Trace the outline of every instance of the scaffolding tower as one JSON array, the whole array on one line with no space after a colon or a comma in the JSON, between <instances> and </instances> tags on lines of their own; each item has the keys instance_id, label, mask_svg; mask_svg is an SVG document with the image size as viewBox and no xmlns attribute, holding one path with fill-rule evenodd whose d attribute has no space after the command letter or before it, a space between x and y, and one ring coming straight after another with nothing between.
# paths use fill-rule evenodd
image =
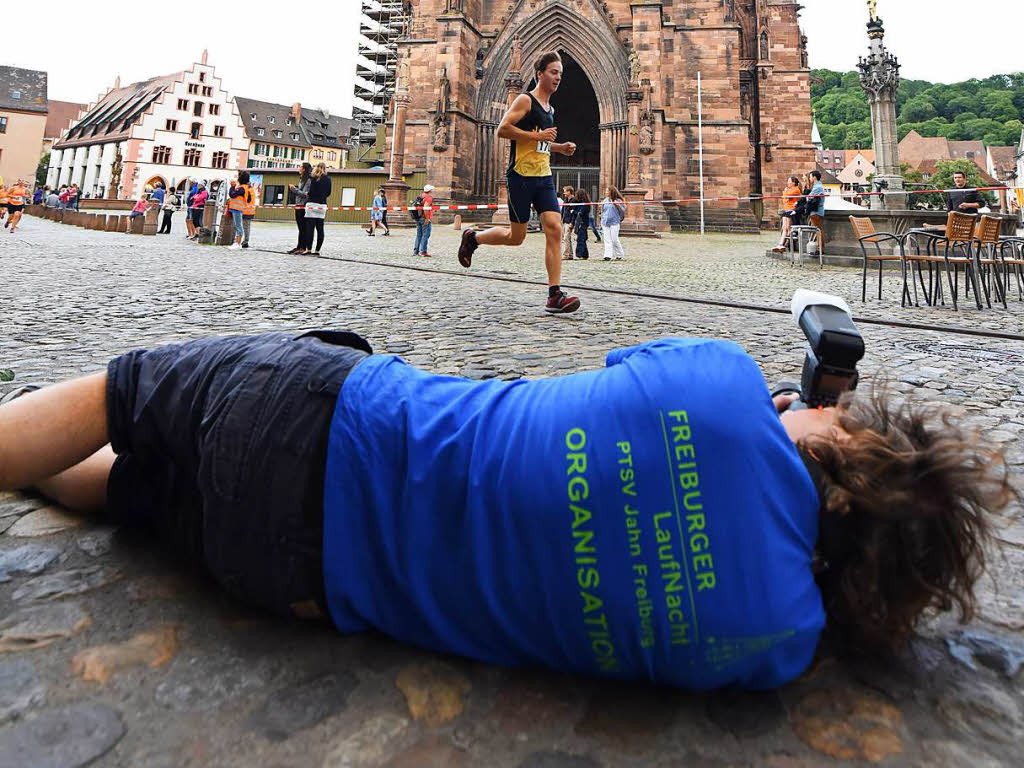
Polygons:
<instances>
[{"instance_id":1,"label":"scaffolding tower","mask_svg":"<svg viewBox=\"0 0 1024 768\"><path fill-rule=\"evenodd\" d=\"M375 141L378 127L387 123L389 105L395 89L398 58L398 39L406 34L410 24L411 4L406 0L362 0L362 12L360 22L353 108L353 119L359 123L359 143L369 144Z\"/></svg>"}]
</instances>

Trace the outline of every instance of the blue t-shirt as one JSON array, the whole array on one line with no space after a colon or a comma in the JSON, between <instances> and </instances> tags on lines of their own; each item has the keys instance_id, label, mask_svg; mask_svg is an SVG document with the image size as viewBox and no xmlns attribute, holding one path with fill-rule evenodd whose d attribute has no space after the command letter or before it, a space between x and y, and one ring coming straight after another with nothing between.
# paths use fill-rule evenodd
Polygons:
<instances>
[{"instance_id":1,"label":"blue t-shirt","mask_svg":"<svg viewBox=\"0 0 1024 768\"><path fill-rule=\"evenodd\" d=\"M531 665L701 689L733 684L751 688L777 687L800 674L811 661L825 619L810 565L818 530L816 489L779 419L758 366L740 347L725 341L666 339L609 353L606 369L551 379L483 382L425 373L392 356L370 356L354 369L342 388L331 427L325 485L325 582L332 619L343 632L373 627L406 642L500 664Z\"/></svg>"}]
</instances>

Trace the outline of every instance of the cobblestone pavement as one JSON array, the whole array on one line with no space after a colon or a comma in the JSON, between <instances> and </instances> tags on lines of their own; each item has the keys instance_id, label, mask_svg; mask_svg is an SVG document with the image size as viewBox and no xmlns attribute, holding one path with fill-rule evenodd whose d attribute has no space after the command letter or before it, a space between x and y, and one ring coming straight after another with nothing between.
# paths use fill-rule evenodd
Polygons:
<instances>
[{"instance_id":1,"label":"cobblestone pavement","mask_svg":"<svg viewBox=\"0 0 1024 768\"><path fill-rule=\"evenodd\" d=\"M611 684L550 673L507 670L419 651L371 634L343 638L327 628L276 621L247 613L178 565L163 560L145 538L78 519L32 495L0 494L0 765L198 766L720 766L808 767L822 765L961 766L1018 765L1024 728L1024 524L1008 518L1001 527L977 622L964 629L945 616L930 622L897 664L848 664L823 655L801 679L776 692L693 694ZM480 251L471 274L449 274L194 245L177 236L152 238L86 231L29 218L15 236L0 235L0 372L2 392L24 381L47 382L101 369L110 357L131 348L211 334L332 326L358 329L377 347L437 371L481 378L554 375L601 366L607 350L666 334L726 337L743 344L760 363L768 380L799 375L803 338L787 316L579 290L584 308L574 316L551 318L540 311L543 287L475 278L478 273L541 280L541 240L533 235L521 249ZM1007 447L1018 476L1024 461L1024 343L864 324L866 373L886 371L899 391L950 404L963 419ZM763 257L770 238L668 236L659 241L626 240L628 262L568 263L564 282L785 306L794 287L805 286L859 298L859 275L854 270L795 268ZM413 259L409 231L371 241L355 227L330 227L325 255L455 271L456 232L438 227L432 242L434 260ZM853 307L863 315L1022 332L1022 303L1013 299L1010 310L900 309L898 283L887 275L886 300ZM253 243L279 250L292 246L292 231L284 226L256 225Z\"/></svg>"}]
</instances>

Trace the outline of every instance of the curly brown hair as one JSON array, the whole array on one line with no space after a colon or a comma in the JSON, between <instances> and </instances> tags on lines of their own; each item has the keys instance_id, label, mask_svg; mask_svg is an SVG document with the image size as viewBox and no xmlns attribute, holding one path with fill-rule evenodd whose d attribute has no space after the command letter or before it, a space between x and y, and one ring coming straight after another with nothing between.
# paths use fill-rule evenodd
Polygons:
<instances>
[{"instance_id":1,"label":"curly brown hair","mask_svg":"<svg viewBox=\"0 0 1024 768\"><path fill-rule=\"evenodd\" d=\"M907 641L924 612L958 609L961 624L971 619L975 610L974 587L985 567L985 550L990 538L990 515L1001 511L1022 494L1012 486L1005 455L956 423L949 411L892 397L885 381L877 383L866 395L845 394L837 407L836 423L847 435L806 438L800 446L812 456L821 471L817 480L822 500L822 529L818 544L822 567L817 577L828 618L829 634L848 650L876 655L897 650Z\"/></svg>"}]
</instances>

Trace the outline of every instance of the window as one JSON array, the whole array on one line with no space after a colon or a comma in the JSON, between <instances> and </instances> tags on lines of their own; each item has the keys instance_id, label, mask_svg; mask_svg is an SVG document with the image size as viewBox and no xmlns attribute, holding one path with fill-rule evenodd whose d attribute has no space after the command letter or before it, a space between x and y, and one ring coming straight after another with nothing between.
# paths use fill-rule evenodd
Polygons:
<instances>
[{"instance_id":1,"label":"window","mask_svg":"<svg viewBox=\"0 0 1024 768\"><path fill-rule=\"evenodd\" d=\"M265 135L265 132L263 128L259 127L257 127L255 131L257 136L261 137Z\"/></svg>"},{"instance_id":2,"label":"window","mask_svg":"<svg viewBox=\"0 0 1024 768\"><path fill-rule=\"evenodd\" d=\"M184 166L195 167L200 166L201 160L201 152L197 149L190 148L185 150L184 155Z\"/></svg>"},{"instance_id":3,"label":"window","mask_svg":"<svg viewBox=\"0 0 1024 768\"><path fill-rule=\"evenodd\" d=\"M306 149L305 151L304 149L299 151L299 159L305 161L306 159Z\"/></svg>"},{"instance_id":4,"label":"window","mask_svg":"<svg viewBox=\"0 0 1024 768\"><path fill-rule=\"evenodd\" d=\"M291 140L296 141L298 140L298 134L296 133L290 133L289 135Z\"/></svg>"},{"instance_id":5,"label":"window","mask_svg":"<svg viewBox=\"0 0 1024 768\"><path fill-rule=\"evenodd\" d=\"M193 111L194 116L203 116L203 102L195 101Z\"/></svg>"},{"instance_id":6,"label":"window","mask_svg":"<svg viewBox=\"0 0 1024 768\"><path fill-rule=\"evenodd\" d=\"M319 160L323 158L323 152L320 150L313 150L311 154L313 160Z\"/></svg>"},{"instance_id":7,"label":"window","mask_svg":"<svg viewBox=\"0 0 1024 768\"><path fill-rule=\"evenodd\" d=\"M189 101L186 99L178 99L177 104L177 108L183 111L187 111L189 107Z\"/></svg>"},{"instance_id":8,"label":"window","mask_svg":"<svg viewBox=\"0 0 1024 768\"><path fill-rule=\"evenodd\" d=\"M199 86L196 84L188 84L188 94L197 94L199 90Z\"/></svg>"},{"instance_id":9,"label":"window","mask_svg":"<svg viewBox=\"0 0 1024 768\"><path fill-rule=\"evenodd\" d=\"M331 151L327 153L327 157L328 161L336 161L337 159L337 153L333 151Z\"/></svg>"},{"instance_id":10,"label":"window","mask_svg":"<svg viewBox=\"0 0 1024 768\"><path fill-rule=\"evenodd\" d=\"M275 145L273 148L273 157L280 157L281 155L281 147Z\"/></svg>"},{"instance_id":11,"label":"window","mask_svg":"<svg viewBox=\"0 0 1024 768\"><path fill-rule=\"evenodd\" d=\"M226 169L228 162L228 152L214 152L212 156L212 167L215 169Z\"/></svg>"},{"instance_id":12,"label":"window","mask_svg":"<svg viewBox=\"0 0 1024 768\"><path fill-rule=\"evenodd\" d=\"M190 137L197 140L201 137L202 124L198 122L192 122L190 132Z\"/></svg>"},{"instance_id":13,"label":"window","mask_svg":"<svg viewBox=\"0 0 1024 768\"><path fill-rule=\"evenodd\" d=\"M212 97L213 91L212 86L204 86L202 89L202 95L206 97Z\"/></svg>"},{"instance_id":14,"label":"window","mask_svg":"<svg viewBox=\"0 0 1024 768\"><path fill-rule=\"evenodd\" d=\"M167 119L165 123L165 129L168 131L178 131L178 120Z\"/></svg>"},{"instance_id":15,"label":"window","mask_svg":"<svg viewBox=\"0 0 1024 768\"><path fill-rule=\"evenodd\" d=\"M0 133L6 133L8 121L8 117L0 117Z\"/></svg>"},{"instance_id":16,"label":"window","mask_svg":"<svg viewBox=\"0 0 1024 768\"><path fill-rule=\"evenodd\" d=\"M341 203L342 206L354 206L356 198L356 188L342 188Z\"/></svg>"},{"instance_id":17,"label":"window","mask_svg":"<svg viewBox=\"0 0 1024 768\"><path fill-rule=\"evenodd\" d=\"M294 120L291 116L286 119L286 125L291 126L294 124Z\"/></svg>"},{"instance_id":18,"label":"window","mask_svg":"<svg viewBox=\"0 0 1024 768\"><path fill-rule=\"evenodd\" d=\"M159 164L163 165L170 164L171 158L171 148L164 146L154 146L152 156L152 162L155 164Z\"/></svg>"},{"instance_id":19,"label":"window","mask_svg":"<svg viewBox=\"0 0 1024 768\"><path fill-rule=\"evenodd\" d=\"M205 82L205 78L206 74L205 72L200 72L199 75L199 81L201 82Z\"/></svg>"},{"instance_id":20,"label":"window","mask_svg":"<svg viewBox=\"0 0 1024 768\"><path fill-rule=\"evenodd\" d=\"M280 130L275 130L274 129L273 134L276 138L282 138L284 133Z\"/></svg>"},{"instance_id":21,"label":"window","mask_svg":"<svg viewBox=\"0 0 1024 768\"><path fill-rule=\"evenodd\" d=\"M263 190L262 199L263 204L268 205L281 205L284 201L285 191L286 187L282 185L269 184L264 186Z\"/></svg>"},{"instance_id":22,"label":"window","mask_svg":"<svg viewBox=\"0 0 1024 768\"><path fill-rule=\"evenodd\" d=\"M214 104L210 104L208 110L210 115L215 115L213 116L219 115L220 105Z\"/></svg>"},{"instance_id":23,"label":"window","mask_svg":"<svg viewBox=\"0 0 1024 768\"><path fill-rule=\"evenodd\" d=\"M225 126L221 125L214 126L213 135L216 137L223 137L225 134Z\"/></svg>"},{"instance_id":24,"label":"window","mask_svg":"<svg viewBox=\"0 0 1024 768\"><path fill-rule=\"evenodd\" d=\"M273 124L277 121L276 120L275 116L268 116L267 120L268 120L269 123Z\"/></svg>"},{"instance_id":25,"label":"window","mask_svg":"<svg viewBox=\"0 0 1024 768\"><path fill-rule=\"evenodd\" d=\"M22 96L21 91L17 90L10 90L11 98L15 100L20 100Z\"/></svg>"}]
</instances>

